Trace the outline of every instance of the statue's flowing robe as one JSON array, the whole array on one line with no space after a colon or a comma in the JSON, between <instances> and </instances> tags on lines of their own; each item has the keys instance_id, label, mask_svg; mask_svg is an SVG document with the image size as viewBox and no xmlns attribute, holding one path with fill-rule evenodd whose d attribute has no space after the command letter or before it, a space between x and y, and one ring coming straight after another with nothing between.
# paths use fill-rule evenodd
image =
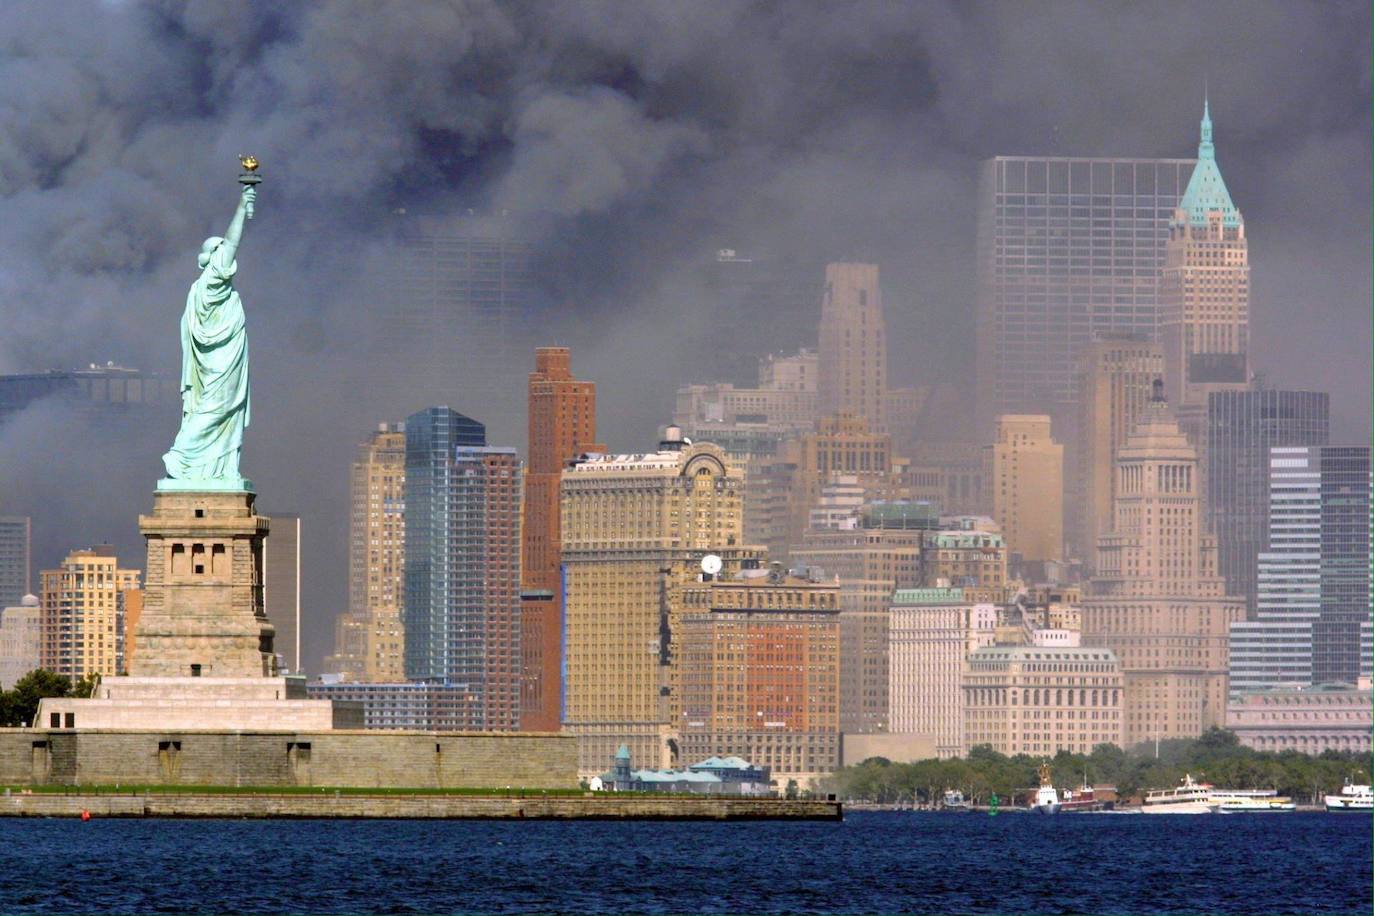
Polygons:
<instances>
[{"instance_id":1,"label":"statue's flowing robe","mask_svg":"<svg viewBox=\"0 0 1374 916\"><path fill-rule=\"evenodd\" d=\"M228 258L224 244L212 251L207 266L189 291L181 325L183 361L181 381L183 416L179 432L164 461L169 478L218 480L238 477L244 427L248 427L250 414L248 352L244 312L239 295L232 286L237 262Z\"/></svg>"}]
</instances>

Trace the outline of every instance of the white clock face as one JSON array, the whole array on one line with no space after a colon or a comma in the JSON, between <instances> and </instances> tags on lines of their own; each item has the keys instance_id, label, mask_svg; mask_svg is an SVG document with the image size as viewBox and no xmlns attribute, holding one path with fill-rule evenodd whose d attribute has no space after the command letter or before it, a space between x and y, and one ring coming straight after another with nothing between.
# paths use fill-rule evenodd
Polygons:
<instances>
[{"instance_id":1,"label":"white clock face","mask_svg":"<svg viewBox=\"0 0 1374 916\"><path fill-rule=\"evenodd\" d=\"M720 557L715 555L708 555L702 558L701 565L702 571L709 575L716 575L722 568L722 561Z\"/></svg>"}]
</instances>

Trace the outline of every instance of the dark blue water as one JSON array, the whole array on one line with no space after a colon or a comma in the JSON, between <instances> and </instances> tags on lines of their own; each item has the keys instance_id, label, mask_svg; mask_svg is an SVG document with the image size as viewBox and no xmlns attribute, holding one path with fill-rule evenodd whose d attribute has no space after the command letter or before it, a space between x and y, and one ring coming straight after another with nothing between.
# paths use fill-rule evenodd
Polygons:
<instances>
[{"instance_id":1,"label":"dark blue water","mask_svg":"<svg viewBox=\"0 0 1374 916\"><path fill-rule=\"evenodd\" d=\"M758 823L305 821L0 820L0 913L516 913L739 913L1371 913L1371 817L1316 814L1205 817L973 815L851 813L843 823Z\"/></svg>"}]
</instances>

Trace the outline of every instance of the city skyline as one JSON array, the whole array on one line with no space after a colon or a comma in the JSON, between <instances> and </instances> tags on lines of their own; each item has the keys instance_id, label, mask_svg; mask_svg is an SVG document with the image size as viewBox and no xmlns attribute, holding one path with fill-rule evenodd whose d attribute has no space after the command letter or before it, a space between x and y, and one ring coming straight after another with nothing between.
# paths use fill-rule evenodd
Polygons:
<instances>
[{"instance_id":1,"label":"city skyline","mask_svg":"<svg viewBox=\"0 0 1374 916\"><path fill-rule=\"evenodd\" d=\"M608 89L610 128L594 143L566 134L558 117L584 112L569 101L588 86L554 81L544 87L553 139L541 147L538 132L505 136L510 159L462 158L463 169L417 141L407 147L389 182L386 161L364 146L353 184L342 188L330 168L308 171L289 118L303 110L292 96L275 103L278 118L252 137L286 178L283 218L250 243L274 250L244 283L281 286L283 301L317 301L307 282L346 263L357 283L334 307L311 310L271 303L249 319L284 342L264 345L257 382L280 409L263 415L245 458L276 504L296 507L319 535L303 544L304 607L325 619L346 602L347 463L331 469L327 487L296 472L301 451L351 451L364 430L430 403L448 403L490 425L494 441L523 445L520 378L504 400L465 403L463 367L456 365L446 398L412 398L386 385L370 386L363 403L343 404L330 392L337 380L371 378L352 341L377 302L390 242L368 230L338 229L340 212L370 214L405 206L443 216L462 216L471 205L540 215L522 223L536 242L535 269L549 302L539 307L541 339L514 342L518 353L549 342L573 346L601 388L602 436L614 449L631 450L671 416L673 388L698 379L705 308L699 284L685 277L729 246L742 258L786 257L810 266L859 254L883 268L892 385L971 380L974 189L980 162L997 155L1190 157L1195 154L1203 69L1209 69L1211 108L1228 187L1245 216L1252 255L1252 364L1273 386L1331 391L1332 443L1362 442L1369 426L1368 352L1368 82L1361 39L1368 12L1335 7L1305 18L1268 6L1257 16L1219 10L1209 25L1166 15L1151 24L1167 45L1134 80L1110 78L1147 63L1138 23L1119 37L1093 12L1079 23L1101 41L1070 56L1103 67L1103 80L1069 91L1042 70L1046 38L1031 36L989 74L968 74L939 45L953 25L939 14L885 22L888 34L921 38L903 58L927 93L884 103L885 75L865 90L832 91L813 101L828 130L815 175L776 133L792 102L776 103L736 146L687 101L655 118L645 114L652 93L688 85L713 98L701 75L702 35L684 33L678 62L639 88ZM96 194L98 213L150 229L130 261L102 253L84 274L35 251L28 221L2 229L10 249L49 269L45 286L27 269L12 273L0 305L14 319L0 369L30 373L112 359L150 371L172 365L174 338L150 333L169 291L181 284L188 258L146 215L72 172L43 187L28 179L49 161L36 154L15 173L50 209L31 224L45 227L69 214L57 193ZM62 447L69 415L50 403L0 428L0 513L34 516L35 568L50 566L69 548L108 539L136 558L137 535L127 521L141 475L121 470L118 484L58 499L44 479L91 480L97 459ZM667 152L644 161L623 189L575 202L536 169L555 148L623 162L656 138ZM107 302L110 289L129 307L116 315L92 305L90 319L57 332L37 306L55 299ZM280 47L309 47L314 24L283 14L262 19L259 34ZM1202 67L1203 34L1255 52L1223 69ZM64 50L45 44L36 19L20 25L36 56L53 61L88 45L79 30ZM762 22L740 13L737 39L714 52L736 62L758 43ZM684 166L676 153L695 130L718 145L705 170ZM815 324L820 303L783 298L766 320ZM829 46L822 51L852 74L874 77L873 55ZM319 367L326 389L311 387L268 359L287 354ZM309 669L327 652L332 620L306 621ZM1336 43L1320 63L1300 60L1285 46L1301 35ZM761 51L771 79L794 73L795 47ZM104 11L98 21L116 34L143 35L153 25ZM306 85L326 85L340 73L322 53L310 56ZM891 150L888 129L916 138L909 150L879 164L871 149ZM206 193L168 174L164 194L197 203ZM128 454L141 447L141 436L114 433L105 454ZM188 156L211 162L213 143L187 141ZM16 502L19 493L56 508L45 517ZM973 39L995 49L1007 41L992 27ZM1050 101L1032 112L1017 106L1032 91ZM272 75L270 61L245 62L255 79ZM890 129L867 128L875 110L893 116ZM1034 71L1035 77L990 98L984 93ZM643 72L634 52L599 48ZM101 166L95 174L124 177L129 166ZM1113 48L1123 62L1117 70L1097 58ZM419 119L399 123L402 136L414 137ZM806 11L803 16L819 29L828 14ZM1106 119L1103 110L1130 110L1131 118ZM651 14L627 27L652 31ZM83 531L70 530L68 519L90 519ZM854 26L868 34L878 23L864 18ZM981 25L996 26L997 14L981 12ZM64 252L88 239L66 235ZM512 108L520 125L536 115ZM764 170L750 156L772 157Z\"/></svg>"}]
</instances>

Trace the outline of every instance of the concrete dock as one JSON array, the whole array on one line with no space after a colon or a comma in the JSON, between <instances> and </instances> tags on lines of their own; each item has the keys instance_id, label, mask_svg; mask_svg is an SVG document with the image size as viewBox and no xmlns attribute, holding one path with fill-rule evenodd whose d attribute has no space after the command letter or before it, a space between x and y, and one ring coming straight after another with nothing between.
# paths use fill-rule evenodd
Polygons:
<instances>
[{"instance_id":1,"label":"concrete dock","mask_svg":"<svg viewBox=\"0 0 1374 916\"><path fill-rule=\"evenodd\" d=\"M649 795L634 793L598 793L579 796L419 795L220 793L72 793L16 793L0 798L0 816L29 817L133 817L178 818L526 819L547 820L597 819L608 820L841 820L843 815L841 802L763 798Z\"/></svg>"}]
</instances>

